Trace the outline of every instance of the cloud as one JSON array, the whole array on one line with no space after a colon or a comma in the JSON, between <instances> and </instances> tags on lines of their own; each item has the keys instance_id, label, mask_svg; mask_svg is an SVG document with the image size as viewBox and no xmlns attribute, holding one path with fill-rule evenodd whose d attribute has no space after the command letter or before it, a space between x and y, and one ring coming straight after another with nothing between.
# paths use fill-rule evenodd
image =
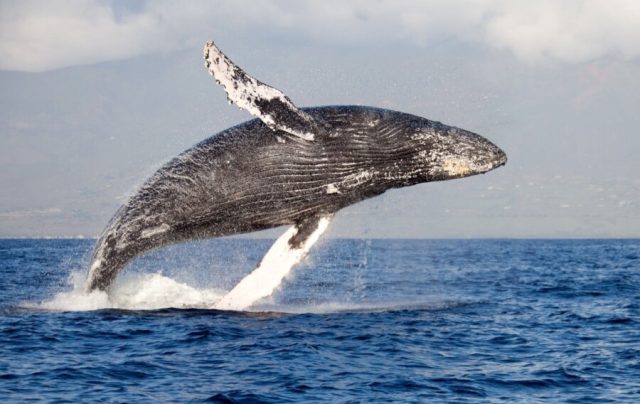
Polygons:
<instances>
[{"instance_id":1,"label":"cloud","mask_svg":"<svg viewBox=\"0 0 640 404\"><path fill-rule=\"evenodd\" d=\"M173 38L166 34L170 27L167 21L162 21L162 15L151 9L118 13L112 5L98 1L62 1L40 2L42 1L2 2L0 44L0 67L7 69L38 71L79 64L89 64L104 61L122 59L148 52L160 51L163 47L172 48L178 46L180 38L184 33Z\"/></svg>"},{"instance_id":2,"label":"cloud","mask_svg":"<svg viewBox=\"0 0 640 404\"><path fill-rule=\"evenodd\" d=\"M633 59L640 56L640 2L632 0L610 0L606 1L594 0L567 0L563 1L547 0L538 0L534 2L519 1L502 3L501 7L495 10L485 27L485 37L488 43L494 46L507 49L523 60L530 62L539 62L549 59L564 62L579 62L606 56Z\"/></svg>"},{"instance_id":3,"label":"cloud","mask_svg":"<svg viewBox=\"0 0 640 404\"><path fill-rule=\"evenodd\" d=\"M10 219L30 217L37 217L57 215L62 213L62 209L55 207L49 207L51 208L36 209L20 210L16 210L0 212L0 218L4 219L5 218Z\"/></svg>"},{"instance_id":4,"label":"cloud","mask_svg":"<svg viewBox=\"0 0 640 404\"><path fill-rule=\"evenodd\" d=\"M248 36L260 37L265 31L335 44L369 44L386 45L400 41L423 45L446 39L506 50L526 63L577 63L603 57L616 57L628 60L640 57L640 2L633 0L541 0L537 1L497 0L456 2L443 0L419 1L402 0L352 1L327 0L323 1L194 1L184 2L167 1L131 2L88 0L56 0L52 1L0 1L0 69L39 71L75 65L122 59L149 53L164 52L200 45L215 35Z\"/></svg>"}]
</instances>

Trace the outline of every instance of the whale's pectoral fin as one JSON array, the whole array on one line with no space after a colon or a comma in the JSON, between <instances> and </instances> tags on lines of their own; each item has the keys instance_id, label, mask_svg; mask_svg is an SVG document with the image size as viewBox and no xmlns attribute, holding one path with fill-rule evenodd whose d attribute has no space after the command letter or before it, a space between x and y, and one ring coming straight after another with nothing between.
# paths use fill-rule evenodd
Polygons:
<instances>
[{"instance_id":1,"label":"whale's pectoral fin","mask_svg":"<svg viewBox=\"0 0 640 404\"><path fill-rule=\"evenodd\" d=\"M305 220L286 230L275 242L263 258L257 268L243 279L228 293L215 303L213 308L223 310L244 310L252 305L257 301L272 294L292 268L303 259L321 235L328 227L331 217L327 215L322 217L316 216ZM290 243L298 235L305 235L300 241L300 244L294 247Z\"/></svg>"},{"instance_id":2,"label":"whale's pectoral fin","mask_svg":"<svg viewBox=\"0 0 640 404\"><path fill-rule=\"evenodd\" d=\"M230 103L235 103L238 107L247 111L260 119L273 130L281 130L306 140L313 140L315 134L326 131L324 123L316 120L311 116L297 108L286 95L277 89L263 83L249 75L231 61L213 42L209 40L204 47L204 54L205 64L209 72L221 86L225 89Z\"/></svg>"},{"instance_id":3,"label":"whale's pectoral fin","mask_svg":"<svg viewBox=\"0 0 640 404\"><path fill-rule=\"evenodd\" d=\"M322 226L324 226L323 222L325 221L328 223L332 215L326 215L322 216L312 216L305 218L300 221L296 223L295 228L296 232L288 241L289 246L292 248L301 248L308 239Z\"/></svg>"}]
</instances>

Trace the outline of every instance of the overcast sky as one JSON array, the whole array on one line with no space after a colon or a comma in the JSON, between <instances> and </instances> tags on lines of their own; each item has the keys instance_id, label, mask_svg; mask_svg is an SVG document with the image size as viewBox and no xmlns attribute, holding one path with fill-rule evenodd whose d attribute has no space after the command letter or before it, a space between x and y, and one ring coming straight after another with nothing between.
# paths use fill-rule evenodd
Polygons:
<instances>
[{"instance_id":1,"label":"overcast sky","mask_svg":"<svg viewBox=\"0 0 640 404\"><path fill-rule=\"evenodd\" d=\"M640 237L640 2L634 0L564 1L250 1L127 2L121 1L0 1L0 236L97 236L120 204L161 164L202 139L251 117L226 102L224 93L207 74L202 61L202 46L210 38L251 74L285 92L297 105L362 104L404 111L481 133L508 151L509 164L487 175L396 190L344 210L333 222L331 236L342 237Z\"/></svg>"}]
</instances>

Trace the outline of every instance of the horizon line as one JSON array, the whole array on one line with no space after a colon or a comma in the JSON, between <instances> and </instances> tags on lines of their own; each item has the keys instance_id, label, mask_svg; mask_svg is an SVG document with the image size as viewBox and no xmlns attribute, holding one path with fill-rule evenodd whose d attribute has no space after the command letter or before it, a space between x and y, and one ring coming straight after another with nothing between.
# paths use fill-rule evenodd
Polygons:
<instances>
[{"instance_id":1,"label":"horizon line","mask_svg":"<svg viewBox=\"0 0 640 404\"><path fill-rule=\"evenodd\" d=\"M640 240L640 235L636 236L598 236L594 235L592 236L476 236L468 237L464 236L450 237L324 237L325 240ZM90 240L97 241L99 237L71 236L0 236L0 240ZM191 240L183 243L175 243L178 244L185 244L192 241L201 241L218 239L229 240L268 240L272 241L278 237L257 237L235 236L217 237Z\"/></svg>"}]
</instances>

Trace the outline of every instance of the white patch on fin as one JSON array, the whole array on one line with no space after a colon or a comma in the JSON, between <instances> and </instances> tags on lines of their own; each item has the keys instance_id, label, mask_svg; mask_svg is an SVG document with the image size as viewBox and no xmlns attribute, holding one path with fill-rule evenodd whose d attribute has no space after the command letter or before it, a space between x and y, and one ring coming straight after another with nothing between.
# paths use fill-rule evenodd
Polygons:
<instances>
[{"instance_id":1,"label":"white patch on fin","mask_svg":"<svg viewBox=\"0 0 640 404\"><path fill-rule=\"evenodd\" d=\"M225 90L230 103L234 103L240 108L259 118L272 130L281 130L308 141L313 141L315 133L324 131L323 127L310 115L298 109L284 93L250 76L223 54L213 41L208 41L204 48L204 54L205 64L209 72Z\"/></svg>"},{"instance_id":2,"label":"white patch on fin","mask_svg":"<svg viewBox=\"0 0 640 404\"><path fill-rule=\"evenodd\" d=\"M240 311L249 307L257 301L272 294L295 264L301 261L327 228L330 222L330 217L324 217L319 219L317 227L304 241L300 247L292 248L289 243L290 239L298 233L299 229L295 225L288 229L283 235L279 237L266 254L256 269L244 278L228 293L212 307L216 309Z\"/></svg>"}]
</instances>

